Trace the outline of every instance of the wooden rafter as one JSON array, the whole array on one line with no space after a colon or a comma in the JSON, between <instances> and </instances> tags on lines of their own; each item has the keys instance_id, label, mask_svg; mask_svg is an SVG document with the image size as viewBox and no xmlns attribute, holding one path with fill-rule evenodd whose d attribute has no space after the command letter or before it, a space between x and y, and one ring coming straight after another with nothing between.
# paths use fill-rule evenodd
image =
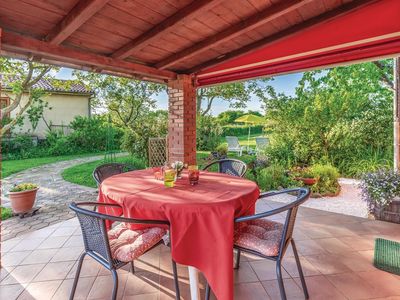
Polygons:
<instances>
[{"instance_id":1,"label":"wooden rafter","mask_svg":"<svg viewBox=\"0 0 400 300\"><path fill-rule=\"evenodd\" d=\"M2 34L2 39L1 50L9 52L21 54L24 56L28 57L32 55L39 56L46 60L50 60L68 64L73 64L86 67L91 69L104 70L111 72L123 73L143 77L167 80L176 78L176 74L173 72L165 70L158 70L152 67L140 64L90 53L83 52L62 46L53 44L35 39L22 36L14 33L3 31Z\"/></svg>"},{"instance_id":2,"label":"wooden rafter","mask_svg":"<svg viewBox=\"0 0 400 300\"><path fill-rule=\"evenodd\" d=\"M186 71L188 73L195 73L207 68L230 60L272 44L317 25L325 23L350 12L377 1L378 0L355 0L355 1L345 4L337 8L309 19L301 23L288 28L260 40L218 57L197 65Z\"/></svg>"},{"instance_id":3,"label":"wooden rafter","mask_svg":"<svg viewBox=\"0 0 400 300\"><path fill-rule=\"evenodd\" d=\"M209 49L211 46L214 47L226 41L250 31L257 27L274 20L294 10L307 3L313 0L290 0L286 1L280 2L252 15L246 19L239 22L218 33L203 40L179 52L168 57L162 61L156 64L156 68L165 69L183 60L194 56Z\"/></svg>"},{"instance_id":4,"label":"wooden rafter","mask_svg":"<svg viewBox=\"0 0 400 300\"><path fill-rule=\"evenodd\" d=\"M83 24L88 20L106 4L109 0L79 0L77 4L72 9L52 30L46 37L45 40L52 44L61 44L65 40L75 31Z\"/></svg>"},{"instance_id":5,"label":"wooden rafter","mask_svg":"<svg viewBox=\"0 0 400 300\"><path fill-rule=\"evenodd\" d=\"M194 0L194 1L163 21L152 28L148 31L142 34L122 47L112 54L112 57L116 58L123 59L131 55L136 49L142 48L151 43L154 39L158 37L163 33L171 29L171 27L179 23L194 17L196 14L198 15L216 5L223 0Z\"/></svg>"}]
</instances>

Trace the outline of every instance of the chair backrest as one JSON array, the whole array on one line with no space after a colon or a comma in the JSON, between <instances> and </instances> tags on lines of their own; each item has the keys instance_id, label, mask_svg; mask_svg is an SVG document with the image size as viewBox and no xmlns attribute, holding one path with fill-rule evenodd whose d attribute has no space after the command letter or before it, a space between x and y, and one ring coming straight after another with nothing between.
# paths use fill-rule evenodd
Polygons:
<instances>
[{"instance_id":1,"label":"chair backrest","mask_svg":"<svg viewBox=\"0 0 400 300\"><path fill-rule=\"evenodd\" d=\"M256 145L257 149L262 149L268 146L269 144L269 139L265 137L256 137Z\"/></svg>"},{"instance_id":2,"label":"chair backrest","mask_svg":"<svg viewBox=\"0 0 400 300\"><path fill-rule=\"evenodd\" d=\"M238 138L235 136L227 136L225 137L228 144L228 149L233 148L231 149L235 149L240 148L240 144Z\"/></svg>"},{"instance_id":3,"label":"chair backrest","mask_svg":"<svg viewBox=\"0 0 400 300\"><path fill-rule=\"evenodd\" d=\"M97 166L93 172L93 177L98 185L99 185L103 182L102 181L111 176L123 173L127 167L127 165L120 163L109 163Z\"/></svg>"},{"instance_id":4,"label":"chair backrest","mask_svg":"<svg viewBox=\"0 0 400 300\"><path fill-rule=\"evenodd\" d=\"M245 174L247 170L247 165L243 162L239 160L231 159L224 159L216 161L215 161L209 164L202 169L206 170L215 165L219 166L218 167L218 172L220 173L224 173L230 175L239 177L243 177Z\"/></svg>"},{"instance_id":5,"label":"chair backrest","mask_svg":"<svg viewBox=\"0 0 400 300\"><path fill-rule=\"evenodd\" d=\"M113 264L106 226L105 219L101 217L101 214L87 209L82 208L79 204L73 202L68 207L75 212L79 221L81 229L84 242L84 246L87 253L101 262L111 268Z\"/></svg>"}]
</instances>

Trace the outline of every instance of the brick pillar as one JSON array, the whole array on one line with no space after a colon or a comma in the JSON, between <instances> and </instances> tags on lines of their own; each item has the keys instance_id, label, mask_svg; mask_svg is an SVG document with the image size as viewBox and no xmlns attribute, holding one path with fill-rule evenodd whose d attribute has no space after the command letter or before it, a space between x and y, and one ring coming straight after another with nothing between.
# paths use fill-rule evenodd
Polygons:
<instances>
[{"instance_id":1,"label":"brick pillar","mask_svg":"<svg viewBox=\"0 0 400 300\"><path fill-rule=\"evenodd\" d=\"M177 79L168 82L169 110L168 137L168 154L169 162L180 161L189 164L196 164L196 91L194 87L192 79L189 75L178 75Z\"/></svg>"}]
</instances>

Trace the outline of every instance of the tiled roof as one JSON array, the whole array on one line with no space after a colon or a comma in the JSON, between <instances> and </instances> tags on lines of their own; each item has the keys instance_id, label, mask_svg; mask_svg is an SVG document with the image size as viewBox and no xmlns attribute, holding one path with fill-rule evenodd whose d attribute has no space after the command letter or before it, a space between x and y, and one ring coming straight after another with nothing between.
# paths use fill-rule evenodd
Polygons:
<instances>
[{"instance_id":1,"label":"tiled roof","mask_svg":"<svg viewBox=\"0 0 400 300\"><path fill-rule=\"evenodd\" d=\"M52 92L56 92L63 93L61 92L74 93L81 93L90 94L92 91L86 88L84 84L80 83L76 83L75 81L69 80L54 79L50 80L42 78L42 79L37 82L33 87L42 89L46 91ZM8 82L3 82L3 88L7 88L7 83ZM10 80L10 77L6 78L3 77L3 81Z\"/></svg>"}]
</instances>

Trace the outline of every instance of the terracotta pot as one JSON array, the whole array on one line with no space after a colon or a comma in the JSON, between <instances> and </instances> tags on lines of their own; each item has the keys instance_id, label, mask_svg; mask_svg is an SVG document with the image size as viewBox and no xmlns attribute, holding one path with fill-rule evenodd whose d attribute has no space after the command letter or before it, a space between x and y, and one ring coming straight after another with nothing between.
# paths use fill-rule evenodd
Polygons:
<instances>
[{"instance_id":1,"label":"terracotta pot","mask_svg":"<svg viewBox=\"0 0 400 300\"><path fill-rule=\"evenodd\" d=\"M300 180L301 181L306 185L314 185L317 181L317 179L315 178L306 178L298 177L300 178L296 178L296 180Z\"/></svg>"},{"instance_id":2,"label":"terracotta pot","mask_svg":"<svg viewBox=\"0 0 400 300\"><path fill-rule=\"evenodd\" d=\"M28 212L32 209L35 202L37 190L40 188L36 188L36 189L18 192L9 192L9 197L11 201L11 203L12 209L14 213L23 213Z\"/></svg>"}]
</instances>

